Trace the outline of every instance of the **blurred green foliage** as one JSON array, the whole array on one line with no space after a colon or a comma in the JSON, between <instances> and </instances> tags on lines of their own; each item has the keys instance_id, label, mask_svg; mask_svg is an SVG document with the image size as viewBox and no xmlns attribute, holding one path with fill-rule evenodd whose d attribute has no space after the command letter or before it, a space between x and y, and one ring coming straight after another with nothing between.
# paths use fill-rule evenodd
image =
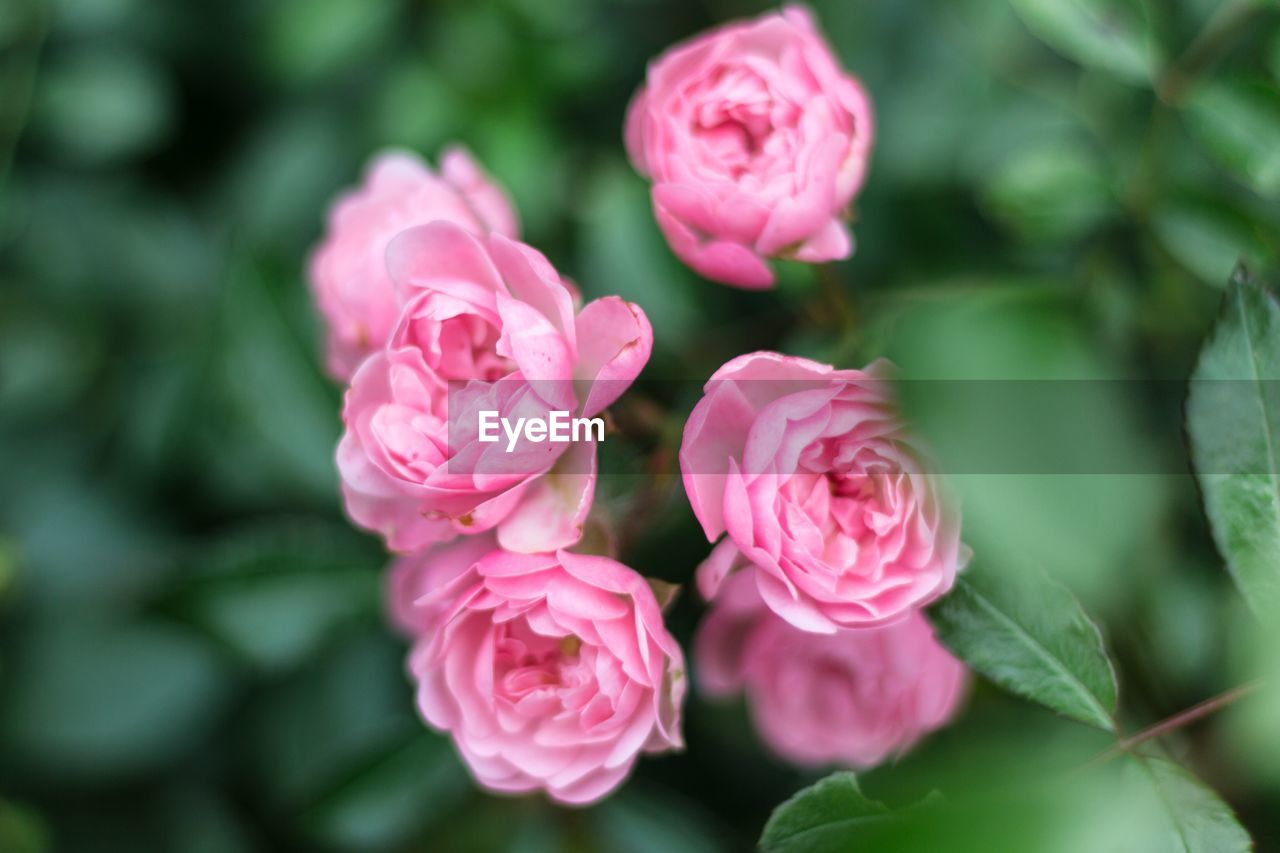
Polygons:
<instances>
[{"instance_id":1,"label":"blurred green foliage","mask_svg":"<svg viewBox=\"0 0 1280 853\"><path fill-rule=\"evenodd\" d=\"M1280 260L1280 11L1262 0L918 0L814 3L833 46L874 97L879 125L870 179L854 210L858 253L830 273L787 265L777 292L750 295L700 281L669 255L620 142L624 109L648 59L683 36L765 7L754 2L291 0L151 4L136 0L9 0L0 7L0 851L512 850L741 850L754 844L773 806L820 775L786 768L758 747L743 708L690 698L685 755L645 761L623 792L590 811L558 811L535 799L498 799L475 792L447 742L420 725L403 671L403 644L382 624L379 545L342 520L333 465L341 391L320 375L316 327L300 272L328 203L376 149L395 144L434 157L445 141L463 140L515 197L528 238L592 297L615 292L644 306L656 329L654 359L618 414L650 428L606 445L600 509L617 520L646 519L625 534L623 559L644 573L683 583L708 549L670 472L695 385L733 354L767 347L852 365L888 354L912 377L1186 379L1238 258L1263 269ZM1254 630L1218 556L1189 475L975 475L957 478L966 509L966 539L989 565L1037 564L1071 588L1100 622L1119 671L1121 728L1129 732L1275 667L1274 643ZM994 788L1070 773L1108 741L979 683L962 720L911 755L862 778L863 791L895 808L986 781ZM1273 688L1162 742L1235 809L1263 850L1280 842L1280 706ZM1174 470L1188 450L1150 422L1169 402L1120 392L1097 412L1099 451L1152 454ZM1063 796L1053 818L1114 841L1140 807L1109 782L1085 799ZM668 618L686 644L702 607L687 591ZM1035 419L1011 427L1076 440Z\"/></svg>"}]
</instances>

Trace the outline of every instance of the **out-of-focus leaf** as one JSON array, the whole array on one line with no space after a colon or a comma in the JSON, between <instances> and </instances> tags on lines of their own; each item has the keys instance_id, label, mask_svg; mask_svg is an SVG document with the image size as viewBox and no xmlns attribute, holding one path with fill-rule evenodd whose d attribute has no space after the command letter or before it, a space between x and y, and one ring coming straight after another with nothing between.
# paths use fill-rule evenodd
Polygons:
<instances>
[{"instance_id":1,"label":"out-of-focus leaf","mask_svg":"<svg viewBox=\"0 0 1280 853\"><path fill-rule=\"evenodd\" d=\"M53 25L59 35L65 34L79 36L92 35L118 31L127 26L130 18L140 14L138 0L54 0L51 4L54 12Z\"/></svg>"},{"instance_id":2,"label":"out-of-focus leaf","mask_svg":"<svg viewBox=\"0 0 1280 853\"><path fill-rule=\"evenodd\" d=\"M42 820L34 811L5 800L0 800L0 849L8 853L44 853L51 849L49 834Z\"/></svg>"},{"instance_id":3,"label":"out-of-focus leaf","mask_svg":"<svg viewBox=\"0 0 1280 853\"><path fill-rule=\"evenodd\" d=\"M309 80L328 74L373 55L389 41L399 4L393 0L371 4L353 0L287 0L266 7L270 12L267 47L269 63L288 80Z\"/></svg>"},{"instance_id":4,"label":"out-of-focus leaf","mask_svg":"<svg viewBox=\"0 0 1280 853\"><path fill-rule=\"evenodd\" d=\"M173 98L162 68L137 52L85 50L69 55L43 71L34 109L33 123L58 149L75 160L95 164L136 156L154 148L163 140L173 121Z\"/></svg>"},{"instance_id":5,"label":"out-of-focus leaf","mask_svg":"<svg viewBox=\"0 0 1280 853\"><path fill-rule=\"evenodd\" d=\"M1102 172L1102 164L1083 146L1077 144L1069 146L1047 145L1017 151L998 168L982 191L984 201L993 214L1012 230L1028 238L1055 241L1073 238L1087 232L1106 218L1112 210L1110 185Z\"/></svg>"},{"instance_id":6,"label":"out-of-focus leaf","mask_svg":"<svg viewBox=\"0 0 1280 853\"><path fill-rule=\"evenodd\" d=\"M503 83L510 79L516 54L516 46L502 9L496 4L455 4L442 9L428 35L433 64L462 91L474 97L491 97L502 90Z\"/></svg>"},{"instance_id":7,"label":"out-of-focus leaf","mask_svg":"<svg viewBox=\"0 0 1280 853\"><path fill-rule=\"evenodd\" d=\"M419 831L454 811L472 792L472 784L448 741L440 736L423 732L330 793L311 809L305 819L310 832L330 847L355 850L383 849L403 842Z\"/></svg>"},{"instance_id":8,"label":"out-of-focus leaf","mask_svg":"<svg viewBox=\"0 0 1280 853\"><path fill-rule=\"evenodd\" d=\"M572 174L568 156L569 148L553 127L547 124L528 104L515 104L490 111L475 132L475 148L486 168L509 192L521 218L522 238L535 245L546 239L569 198L568 184ZM563 264L562 259L551 256L552 263Z\"/></svg>"},{"instance_id":9,"label":"out-of-focus leaf","mask_svg":"<svg viewBox=\"0 0 1280 853\"><path fill-rule=\"evenodd\" d=\"M64 411L84 389L90 380L99 354L97 343L90 334L76 334L64 324L44 315L21 310L0 311L0 421L35 420Z\"/></svg>"},{"instance_id":10,"label":"out-of-focus leaf","mask_svg":"<svg viewBox=\"0 0 1280 853\"><path fill-rule=\"evenodd\" d=\"M216 791L184 787L166 792L160 803L161 833L164 837L164 849L176 853L256 853L264 848L256 844L246 823L235 811L232 804L222 799Z\"/></svg>"},{"instance_id":11,"label":"out-of-focus leaf","mask_svg":"<svg viewBox=\"0 0 1280 853\"><path fill-rule=\"evenodd\" d=\"M1280 137L1280 90L1273 84L1211 79L1196 87L1185 101L1185 112L1192 131L1207 151L1224 167L1259 194L1272 198L1280 197L1280 146L1275 143Z\"/></svg>"},{"instance_id":12,"label":"out-of-focus leaf","mask_svg":"<svg viewBox=\"0 0 1280 853\"><path fill-rule=\"evenodd\" d=\"M7 596L14 583L18 572L17 567L17 558L14 547L7 539L0 537L0 606L4 603Z\"/></svg>"},{"instance_id":13,"label":"out-of-focus leaf","mask_svg":"<svg viewBox=\"0 0 1280 853\"><path fill-rule=\"evenodd\" d=\"M491 851L499 853L596 853L597 848L587 839L572 831L573 814L557 808L542 798L510 798L476 797L446 820L438 824L425 833L430 843L412 849L428 848L452 851Z\"/></svg>"},{"instance_id":14,"label":"out-of-focus leaf","mask_svg":"<svg viewBox=\"0 0 1280 853\"><path fill-rule=\"evenodd\" d=\"M30 637L14 657L9 693L0 712L0 753L9 761L48 777L101 781L174 762L210 727L225 702L228 684L222 662L208 645L177 627L156 623L106 624L80 619L67 619L56 627Z\"/></svg>"},{"instance_id":15,"label":"out-of-focus leaf","mask_svg":"<svg viewBox=\"0 0 1280 853\"><path fill-rule=\"evenodd\" d=\"M1056 50L1084 65L1108 71L1129 82L1146 83L1151 81L1159 62L1159 54L1151 31L1146 4L1138 0L1011 0L1014 8L1030 30Z\"/></svg>"},{"instance_id":16,"label":"out-of-focus leaf","mask_svg":"<svg viewBox=\"0 0 1280 853\"><path fill-rule=\"evenodd\" d=\"M400 65L389 76L373 106L373 125L379 144L406 146L433 157L439 148L457 135L460 122L459 105L452 89L441 75L427 63L413 62Z\"/></svg>"},{"instance_id":17,"label":"out-of-focus leaf","mask_svg":"<svg viewBox=\"0 0 1280 853\"><path fill-rule=\"evenodd\" d=\"M1211 337L1203 349L1193 376L1187 406L1187 424L1192 446L1192 455L1215 541L1243 595L1261 619L1275 621L1280 610L1280 306L1275 295L1241 270L1233 277L1225 297L1223 310Z\"/></svg>"},{"instance_id":18,"label":"out-of-focus leaf","mask_svg":"<svg viewBox=\"0 0 1280 853\"><path fill-rule=\"evenodd\" d=\"M1220 288L1229 280L1230 272L1242 261L1251 266L1260 264L1269 254L1256 224L1236 211L1203 204L1177 203L1154 213L1153 226L1163 246L1184 266L1208 284Z\"/></svg>"},{"instance_id":19,"label":"out-of-focus leaf","mask_svg":"<svg viewBox=\"0 0 1280 853\"><path fill-rule=\"evenodd\" d=\"M358 163L369 153L350 151L352 137L338 116L315 108L274 114L242 142L243 148L234 163L224 190L226 208L220 214L235 234L283 252L301 273L306 241L314 237L333 196L347 182L355 181Z\"/></svg>"},{"instance_id":20,"label":"out-of-focus leaf","mask_svg":"<svg viewBox=\"0 0 1280 853\"><path fill-rule=\"evenodd\" d=\"M317 373L317 354L289 323L284 306L269 289L261 270L245 262L234 267L227 282L222 318L222 340L217 363L221 408L230 407L245 433L227 449L235 452L257 451L256 462L227 455L213 461L253 469L230 473L251 473L257 486L274 480L288 489L299 490L326 504L337 498L337 477L333 454L340 433L339 406L331 386Z\"/></svg>"},{"instance_id":21,"label":"out-of-focus leaf","mask_svg":"<svg viewBox=\"0 0 1280 853\"><path fill-rule=\"evenodd\" d=\"M663 330L663 334L655 335L655 348L672 348L692 334L697 324L697 308L688 279L672 256L654 222L644 182L628 174L627 167L620 163L614 163L593 174L582 209L582 286L588 299L613 292L640 305L655 328Z\"/></svg>"},{"instance_id":22,"label":"out-of-focus leaf","mask_svg":"<svg viewBox=\"0 0 1280 853\"><path fill-rule=\"evenodd\" d=\"M1220 611L1220 618L1229 625L1230 660L1229 677L1230 683L1253 684L1255 690L1223 711L1221 730L1223 736L1222 765L1239 769L1241 789L1251 780L1273 794L1280 792L1280 742L1277 738L1277 722L1280 718L1280 658L1275 652L1280 646L1280 624L1263 625L1248 614L1244 605L1236 598L1237 607ZM1221 657L1214 662L1221 665Z\"/></svg>"},{"instance_id":23,"label":"out-of-focus leaf","mask_svg":"<svg viewBox=\"0 0 1280 853\"><path fill-rule=\"evenodd\" d=\"M939 639L971 667L1007 689L1069 717L1112 732L1117 690L1114 671L1105 651L1099 631L1068 590L1030 568L1018 573L991 573L980 566L971 566L961 574L954 589L930 611Z\"/></svg>"},{"instance_id":24,"label":"out-of-focus leaf","mask_svg":"<svg viewBox=\"0 0 1280 853\"><path fill-rule=\"evenodd\" d=\"M695 805L657 791L638 790L633 782L617 795L608 799L592 812L596 835L607 849L616 853L647 853L661 851L668 853L706 853L727 849Z\"/></svg>"},{"instance_id":25,"label":"out-of-focus leaf","mask_svg":"<svg viewBox=\"0 0 1280 853\"><path fill-rule=\"evenodd\" d=\"M292 667L315 651L338 626L354 617L374 615L378 609L380 560L349 531L326 526L293 524L242 532L210 547L201 545L200 551L211 550L179 594L183 609L198 624L260 668L269 670Z\"/></svg>"},{"instance_id":26,"label":"out-of-focus leaf","mask_svg":"<svg viewBox=\"0 0 1280 853\"><path fill-rule=\"evenodd\" d=\"M760 841L760 848L767 853L779 853L783 851L803 851L807 853L820 853L824 851L844 851L857 848L859 827L879 825L892 818L892 813L884 804L867 798L861 791L854 773L837 772L798 793L775 809L764 828Z\"/></svg>"},{"instance_id":27,"label":"out-of-focus leaf","mask_svg":"<svg viewBox=\"0 0 1280 853\"><path fill-rule=\"evenodd\" d=\"M1159 849L1187 853L1245 853L1254 849L1250 836L1239 823L1229 806L1210 788L1182 767L1162 758L1135 756L1129 765L1143 774L1162 810L1167 832Z\"/></svg>"},{"instance_id":28,"label":"out-of-focus leaf","mask_svg":"<svg viewBox=\"0 0 1280 853\"><path fill-rule=\"evenodd\" d=\"M895 292L891 308L880 310L866 330L865 358L887 353L900 368L903 403L915 431L961 498L964 539L988 566L1016 569L1037 565L1095 606L1123 598L1140 578L1129 567L1163 509L1165 494L1161 478L1123 472L1150 471L1160 449L1138 428L1136 383L1113 381L1122 369L1108 361L1105 348L1078 321L1079 306L1064 289L1031 280L1001 281L963 279ZM1181 452L1181 438L1174 429L1165 452ZM1071 404L1070 417L1063 417L1053 401Z\"/></svg>"},{"instance_id":29,"label":"out-of-focus leaf","mask_svg":"<svg viewBox=\"0 0 1280 853\"><path fill-rule=\"evenodd\" d=\"M266 801L292 814L313 805L359 776L368 767L420 732L423 724L416 718L412 695L404 674L404 649L381 628L355 627L333 638L326 648L258 701L248 728L254 779Z\"/></svg>"},{"instance_id":30,"label":"out-of-focus leaf","mask_svg":"<svg viewBox=\"0 0 1280 853\"><path fill-rule=\"evenodd\" d=\"M1194 695L1200 684L1210 683L1220 669L1222 648L1221 626L1223 601L1227 598L1239 604L1239 598L1230 587L1216 582L1217 578L1191 569L1187 563L1171 558L1171 572L1152 585L1151 594L1144 606L1144 630L1151 646L1161 650L1160 671L1166 683L1188 695Z\"/></svg>"},{"instance_id":31,"label":"out-of-focus leaf","mask_svg":"<svg viewBox=\"0 0 1280 853\"><path fill-rule=\"evenodd\" d=\"M24 600L43 611L65 616L68 607L92 614L135 606L140 599L154 592L171 570L172 536L154 526L156 522L122 492L71 474L64 466L84 465L81 457L39 453L30 447L24 456L0 460L7 480L24 487L12 496L0 489L0 524L12 538L22 572Z\"/></svg>"}]
</instances>

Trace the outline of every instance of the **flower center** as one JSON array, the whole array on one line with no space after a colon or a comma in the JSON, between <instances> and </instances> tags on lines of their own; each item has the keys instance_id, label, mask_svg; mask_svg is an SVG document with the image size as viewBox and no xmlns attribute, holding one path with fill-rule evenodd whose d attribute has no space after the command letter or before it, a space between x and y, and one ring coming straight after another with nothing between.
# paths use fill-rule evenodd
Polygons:
<instances>
[{"instance_id":1,"label":"flower center","mask_svg":"<svg viewBox=\"0 0 1280 853\"><path fill-rule=\"evenodd\" d=\"M584 680L580 657L582 640L572 634L559 638L542 636L529 629L527 625L509 623L500 627L495 643L494 671L496 688L499 695L514 703L536 694L550 699L562 691L572 688Z\"/></svg>"},{"instance_id":2,"label":"flower center","mask_svg":"<svg viewBox=\"0 0 1280 853\"><path fill-rule=\"evenodd\" d=\"M707 149L709 160L735 181L749 174L767 171L767 163L774 159L775 150L782 141L776 131L794 120L795 106L778 97L766 81L754 70L739 66L727 66L721 68L702 83L692 99L693 106L689 117L691 134Z\"/></svg>"}]
</instances>

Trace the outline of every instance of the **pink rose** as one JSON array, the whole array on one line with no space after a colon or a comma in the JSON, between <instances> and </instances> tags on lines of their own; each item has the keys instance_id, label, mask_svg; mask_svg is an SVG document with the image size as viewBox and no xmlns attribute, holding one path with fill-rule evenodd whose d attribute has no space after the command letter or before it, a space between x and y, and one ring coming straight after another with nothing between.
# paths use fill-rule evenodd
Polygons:
<instances>
[{"instance_id":1,"label":"pink rose","mask_svg":"<svg viewBox=\"0 0 1280 853\"><path fill-rule=\"evenodd\" d=\"M340 198L330 210L327 233L311 255L308 273L315 300L327 328L327 369L338 380L347 381L364 358L383 346L392 330L403 301L387 273L384 254L392 237L406 228L439 220L451 221L479 235L492 230L510 237L518 237L518 225L512 207L501 189L492 183L464 150L455 147L444 154L439 175L413 154L393 151L381 154L371 163L362 186Z\"/></svg>"},{"instance_id":2,"label":"pink rose","mask_svg":"<svg viewBox=\"0 0 1280 853\"><path fill-rule=\"evenodd\" d=\"M411 654L410 671L417 683L419 708L428 723L451 734L461 755L480 784L497 791L520 792L542 789L558 802L578 804L599 800L622 783L640 753L681 749L680 712L685 685L682 651L666 629L652 589L638 573L609 558L567 553L525 555L495 550L415 605L427 614L420 640Z\"/></svg>"},{"instance_id":3,"label":"pink rose","mask_svg":"<svg viewBox=\"0 0 1280 853\"><path fill-rule=\"evenodd\" d=\"M634 167L653 181L652 196L657 221L676 255L704 277L746 288L770 288L775 277L764 259L772 256L817 263L850 256L852 239L841 217L862 184L872 140L871 104L858 82L842 70L805 9L792 6L752 21L731 23L672 48L650 64L645 83L635 94L627 114L625 140Z\"/></svg>"},{"instance_id":4,"label":"pink rose","mask_svg":"<svg viewBox=\"0 0 1280 853\"><path fill-rule=\"evenodd\" d=\"M881 375L886 363L876 363L866 370L840 370L804 359L764 351L735 358L714 373L686 423L680 456L684 485L695 513L710 542L728 533L698 570L698 586L709 599L729 572L750 571L766 604L801 630L829 633L842 628L888 624L948 591L968 551L960 544L958 519L944 506L935 477L927 473L911 447Z\"/></svg>"},{"instance_id":5,"label":"pink rose","mask_svg":"<svg viewBox=\"0 0 1280 853\"><path fill-rule=\"evenodd\" d=\"M423 634L430 623L426 613L417 604L418 600L456 578L482 557L498 547L492 534L482 534L474 536L463 537L394 559L386 576L386 607L391 623L406 637L415 638Z\"/></svg>"},{"instance_id":6,"label":"pink rose","mask_svg":"<svg viewBox=\"0 0 1280 853\"><path fill-rule=\"evenodd\" d=\"M699 628L693 649L699 688L711 695L724 696L744 691L757 730L766 744L784 759L807 766L836 764L864 770L907 751L925 734L940 727L954 715L961 700L966 679L964 666L935 640L931 627L918 610L887 626L820 635L798 630L768 610L748 576L731 577Z\"/></svg>"},{"instance_id":7,"label":"pink rose","mask_svg":"<svg viewBox=\"0 0 1280 853\"><path fill-rule=\"evenodd\" d=\"M382 534L393 551L410 552L461 533L472 534L495 529L500 546L522 552L548 551L577 542L594 493L596 448L592 441L534 443L522 440L510 453L504 436L489 444L480 440L480 411L493 411L506 418L533 417L547 419L552 411L572 412L575 417L595 417L627 388L648 360L653 333L642 310L616 297L601 298L576 311L572 293L541 253L496 233L481 238L452 223L438 222L402 231L387 248L387 270L407 299L387 347L369 357L357 371L346 394L343 417L346 428L337 454L347 512L357 524Z\"/></svg>"}]
</instances>

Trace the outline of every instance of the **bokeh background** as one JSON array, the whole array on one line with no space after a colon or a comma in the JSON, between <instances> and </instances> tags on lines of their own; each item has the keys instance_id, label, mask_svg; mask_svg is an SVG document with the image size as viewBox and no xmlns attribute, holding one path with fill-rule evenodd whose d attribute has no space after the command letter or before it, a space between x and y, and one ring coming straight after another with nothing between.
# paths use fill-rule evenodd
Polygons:
<instances>
[{"instance_id":1,"label":"bokeh background","mask_svg":"<svg viewBox=\"0 0 1280 853\"><path fill-rule=\"evenodd\" d=\"M751 295L698 280L668 253L620 142L624 109L648 59L681 37L765 7L753 2L293 0L5 0L0 6L0 851L686 851L750 849L773 806L821 774L789 768L758 747L743 707L690 697L684 755L646 760L624 790L594 809L556 810L538 798L498 799L475 791L448 743L419 724L403 669L404 647L381 618L381 546L343 520L333 462L341 391L321 375L317 330L301 271L332 196L355 182L373 151L395 144L433 158L447 141L464 141L514 196L527 238L592 296L615 292L644 306L656 330L654 357L636 391L613 413L623 432L606 443L600 507L619 526L623 560L644 574L685 583L708 548L670 471L696 384L732 355L768 347L853 366L887 354L914 376L1130 380L1099 396L1090 447L1151 456L1150 474L962 476L967 540L987 563L1040 564L1070 585L1101 625L1119 669L1123 725L1132 731L1255 676L1276 651L1258 642L1212 543L1173 414L1236 261L1264 270L1280 257L1280 14L1275 3L1208 0L910 0L815 3L817 14L845 65L866 82L878 112L871 177L854 210L857 255L825 270L786 266L777 291ZM863 776L865 790L896 803L983 782L1066 772L1108 745L1105 739L977 683L961 720L900 762ZM1262 849L1280 849L1280 700L1265 691L1164 741L1231 804ZM1120 804L1063 821L1104 850L1135 818ZM703 606L686 591L668 617L685 646ZM1061 444L1081 438L1048 420L1025 425Z\"/></svg>"}]
</instances>

